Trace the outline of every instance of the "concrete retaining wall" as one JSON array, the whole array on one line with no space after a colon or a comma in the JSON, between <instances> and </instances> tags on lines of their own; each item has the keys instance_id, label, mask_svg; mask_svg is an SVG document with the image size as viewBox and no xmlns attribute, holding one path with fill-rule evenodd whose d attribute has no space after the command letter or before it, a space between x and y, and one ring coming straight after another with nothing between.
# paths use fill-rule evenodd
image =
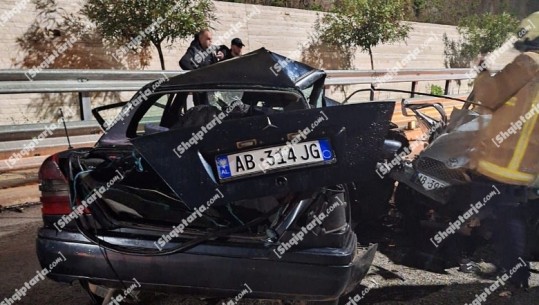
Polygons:
<instances>
[{"instance_id":1,"label":"concrete retaining wall","mask_svg":"<svg viewBox=\"0 0 539 305\"><path fill-rule=\"evenodd\" d=\"M313 32L313 25L319 13L305 10L249 5L215 1L217 21L213 24L215 42L232 29L234 33L231 37L240 37L246 45L244 53L263 47L297 60L303 60L312 65L326 69L337 69L342 68L341 54L329 51L325 46L308 50L310 45L310 36ZM456 28L450 26L431 24L411 23L413 29L406 42L379 46L374 49L374 64L376 69L390 69L416 48L420 49L419 55L404 68L444 68L443 44L442 37L444 33L453 38L457 36ZM76 111L78 107L77 96L73 94L27 94L25 95L4 95L0 97L0 125L45 122L53 121L53 111L60 106L69 107ZM20 64L25 53L17 42L33 23L38 13L32 3L27 0L2 0L0 4L0 25L4 33L0 37L0 68L5 69L21 68ZM83 67L98 68L123 68L112 60L99 41L78 41L73 51L77 60L61 62L61 68L79 68ZM178 60L183 54L190 41L181 41L165 49L165 59L167 70L178 69ZM102 94L92 102L94 106L115 101L128 99L132 93ZM368 54L357 51L351 69L370 69ZM79 6L70 0L58 0L58 4L67 12L78 12ZM153 58L146 69L160 70L157 52L153 50ZM497 68L502 67L515 56L515 52L508 52L498 62ZM469 89L465 83L464 87L452 86L452 93L464 93ZM419 84L418 91L430 91L430 83ZM343 98L341 91L337 90L330 95L338 100ZM388 86L401 89L409 89L409 84ZM236 31L233 27L239 21L244 23ZM377 98L389 98L390 94L379 94ZM359 86L347 89L348 93ZM358 101L366 97L358 96ZM244 19L251 14L252 18Z\"/></svg>"}]
</instances>

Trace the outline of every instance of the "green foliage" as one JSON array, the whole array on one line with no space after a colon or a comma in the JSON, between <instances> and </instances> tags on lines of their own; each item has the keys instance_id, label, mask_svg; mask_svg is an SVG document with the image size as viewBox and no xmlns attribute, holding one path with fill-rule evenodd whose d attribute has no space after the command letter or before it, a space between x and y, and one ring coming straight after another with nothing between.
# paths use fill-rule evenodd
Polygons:
<instances>
[{"instance_id":1,"label":"green foliage","mask_svg":"<svg viewBox=\"0 0 539 305\"><path fill-rule=\"evenodd\" d=\"M464 49L470 53L485 53L492 52L503 44L512 34L516 33L520 21L508 13L503 13L498 15L488 14L480 16L476 15L463 19L463 22L458 25L459 33L469 42L464 44Z\"/></svg>"},{"instance_id":2,"label":"green foliage","mask_svg":"<svg viewBox=\"0 0 539 305\"><path fill-rule=\"evenodd\" d=\"M307 9L315 11L324 11L324 7L320 4L315 3L313 4L309 4L307 7Z\"/></svg>"},{"instance_id":3,"label":"green foliage","mask_svg":"<svg viewBox=\"0 0 539 305\"><path fill-rule=\"evenodd\" d=\"M287 4L285 0L272 0L270 4L268 5L273 6L282 7L286 7Z\"/></svg>"},{"instance_id":4,"label":"green foliage","mask_svg":"<svg viewBox=\"0 0 539 305\"><path fill-rule=\"evenodd\" d=\"M15 38L20 50L12 61L17 66L27 68L34 68L42 63L53 54L59 54L47 62L47 68L95 69L114 68L118 69L123 67L105 52L109 51L107 47L101 44L102 38L91 28L87 28L88 21L76 13L67 11L54 0L33 0L37 13L35 19L22 35ZM63 49L66 44L71 47ZM70 40L75 42L67 44Z\"/></svg>"},{"instance_id":5,"label":"green foliage","mask_svg":"<svg viewBox=\"0 0 539 305\"><path fill-rule=\"evenodd\" d=\"M473 14L478 13L478 1L447 0L408 0L407 20L430 23L447 24L455 25L464 17Z\"/></svg>"},{"instance_id":6,"label":"green foliage","mask_svg":"<svg viewBox=\"0 0 539 305\"><path fill-rule=\"evenodd\" d=\"M476 56L468 56L464 55L462 49L461 45L463 40L456 41L451 39L444 33L443 37L444 47L444 57L445 55L444 64L447 68L468 68L471 62Z\"/></svg>"},{"instance_id":7,"label":"green foliage","mask_svg":"<svg viewBox=\"0 0 539 305\"><path fill-rule=\"evenodd\" d=\"M444 91L441 87L437 85L431 84L430 89L430 94L437 95L444 95Z\"/></svg>"},{"instance_id":8,"label":"green foliage","mask_svg":"<svg viewBox=\"0 0 539 305\"><path fill-rule=\"evenodd\" d=\"M157 48L160 58L162 69L165 69L161 43L166 42L170 44L179 39L188 38L201 29L209 27L210 20L214 20L212 1L208 0L126 0L122 1L112 0L88 0L82 11L90 20L96 24L98 30L104 38L117 45L126 45L137 37L142 37L140 43L130 45L130 50L140 52L146 50L152 44Z\"/></svg>"},{"instance_id":9,"label":"green foliage","mask_svg":"<svg viewBox=\"0 0 539 305\"><path fill-rule=\"evenodd\" d=\"M352 49L358 47L363 51L368 52L371 59L371 68L374 69L374 65L372 55L372 48L380 44L402 41L406 39L411 28L410 26L402 22L404 15L405 1L397 0L342 0L332 11L332 13L326 15L316 23L315 28L319 34L321 41L333 45L337 45Z\"/></svg>"},{"instance_id":10,"label":"green foliage","mask_svg":"<svg viewBox=\"0 0 539 305\"><path fill-rule=\"evenodd\" d=\"M539 8L539 2L536 0L489 0L473 1L451 0L408 0L408 10L407 8L406 20L421 22L442 24L457 25L461 22L461 20L470 16L487 14L489 13L497 15L506 12L522 18L528 15Z\"/></svg>"},{"instance_id":11,"label":"green foliage","mask_svg":"<svg viewBox=\"0 0 539 305\"><path fill-rule=\"evenodd\" d=\"M404 8L405 20L411 21L452 25L456 25L465 17L478 14L478 15L488 13L499 14L503 12L509 12L521 18L539 10L539 1L535 0L470 0L466 1L460 0L403 0L405 4ZM333 7L340 5L340 0L218 0L220 1L283 7L312 10L331 11Z\"/></svg>"},{"instance_id":12,"label":"green foliage","mask_svg":"<svg viewBox=\"0 0 539 305\"><path fill-rule=\"evenodd\" d=\"M416 18L420 16L421 13L425 8L427 4L427 1L425 0L412 0L412 9L414 14Z\"/></svg>"},{"instance_id":13,"label":"green foliage","mask_svg":"<svg viewBox=\"0 0 539 305\"><path fill-rule=\"evenodd\" d=\"M62 3L58 4L56 0L31 0L35 7L35 19L24 32L16 38L18 49L15 57L11 59L16 68L35 69L41 66L45 69L121 69L125 67L113 59L107 52L111 50L102 44L103 38L94 32L92 28L87 28L88 21L75 12L64 10ZM54 119L54 115L60 107L78 105L78 96L71 93L43 93L31 98L31 102L28 107L21 108L20 119L16 120L11 118L14 124L29 123L34 123L38 120L44 122ZM105 101L116 100L121 100L118 92L101 92L92 94L92 105L102 105ZM62 47L68 45L67 49Z\"/></svg>"},{"instance_id":14,"label":"green foliage","mask_svg":"<svg viewBox=\"0 0 539 305\"><path fill-rule=\"evenodd\" d=\"M517 31L519 23L518 19L507 13L498 14L498 15L488 13L484 15L474 15L463 19L459 24L457 29L462 39L458 41L451 40L445 34L443 39L445 47L444 54L446 57L446 67L468 67L470 63L479 55L485 55L495 50L501 46Z\"/></svg>"}]
</instances>

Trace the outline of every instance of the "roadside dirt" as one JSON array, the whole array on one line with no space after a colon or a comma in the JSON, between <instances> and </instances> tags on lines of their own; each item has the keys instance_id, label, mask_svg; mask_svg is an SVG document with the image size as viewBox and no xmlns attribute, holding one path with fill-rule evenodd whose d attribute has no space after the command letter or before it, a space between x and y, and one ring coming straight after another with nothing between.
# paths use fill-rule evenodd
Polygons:
<instances>
[{"instance_id":1,"label":"roadside dirt","mask_svg":"<svg viewBox=\"0 0 539 305\"><path fill-rule=\"evenodd\" d=\"M40 192L38 186L38 168L21 170L0 173L0 205L5 207L28 202L34 202L39 201Z\"/></svg>"}]
</instances>

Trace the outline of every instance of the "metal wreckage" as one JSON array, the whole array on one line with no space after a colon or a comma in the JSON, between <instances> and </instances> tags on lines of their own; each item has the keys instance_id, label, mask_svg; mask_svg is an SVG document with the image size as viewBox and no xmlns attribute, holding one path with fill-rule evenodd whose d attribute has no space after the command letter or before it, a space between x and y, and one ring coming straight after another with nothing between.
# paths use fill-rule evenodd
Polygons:
<instances>
[{"instance_id":1,"label":"metal wreckage","mask_svg":"<svg viewBox=\"0 0 539 305\"><path fill-rule=\"evenodd\" d=\"M444 108L439 105L402 105L405 112L410 111L431 127L438 123L429 148L413 161L399 162L380 180L379 169L398 155L409 154L409 144L402 132L391 121L395 101L381 101L344 105L325 96L325 73L262 48L239 57L147 85L134 95L130 101L95 108L92 112L106 131L94 147L70 149L51 156L42 164L39 174L44 225L38 232L37 253L42 267L54 261L61 251L67 261L57 266L47 277L60 282L80 282L96 304L108 304L117 292L136 281L142 286L125 299L135 303L156 292L196 295L207 299L232 297L247 284L251 291L244 297L265 299L304 300L308 302L337 304L339 298L357 288L369 269L377 249L376 244L365 250L358 249L354 227L360 222L377 221L377 217L387 212L387 203L393 194L396 180L401 181L395 195L398 203L411 212L405 214L416 220L420 210L410 198L446 206L450 205L445 192L467 180L440 158L451 157L436 143L444 143L444 132L454 129L464 136L467 129L446 124L445 113L439 122L420 112L425 107ZM107 124L101 113L116 107L123 107L114 124Z\"/></svg>"},{"instance_id":2,"label":"metal wreckage","mask_svg":"<svg viewBox=\"0 0 539 305\"><path fill-rule=\"evenodd\" d=\"M426 146L417 156L405 160L389 172L388 176L398 182L394 195L394 201L404 220L403 228L406 234L413 237L415 246L420 249L422 260L419 267L435 271L442 271L447 268L460 264L461 270L465 272L473 272L477 267L474 262L463 258L478 257L474 252L482 247L492 246L494 234L499 234L497 230L501 216L495 204L488 204L494 198L504 201L520 208L525 216L525 228L529 243L520 245L529 257L537 257L539 253L539 245L537 237L539 233L539 189L533 185L516 188L486 179L470 169L473 167L471 157L476 149L480 132L489 125L492 115L483 105L473 103L473 91L460 109L454 108L449 120L441 103L420 103L402 100L401 107L404 115L416 117L424 132L421 144ZM497 260L487 256L480 259ZM386 159L385 164L392 161Z\"/></svg>"}]
</instances>

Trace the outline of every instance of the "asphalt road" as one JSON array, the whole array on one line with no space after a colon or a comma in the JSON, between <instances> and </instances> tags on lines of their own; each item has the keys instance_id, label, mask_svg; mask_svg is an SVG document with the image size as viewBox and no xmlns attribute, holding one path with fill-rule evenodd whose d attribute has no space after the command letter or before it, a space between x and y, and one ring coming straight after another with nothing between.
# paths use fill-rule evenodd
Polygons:
<instances>
[{"instance_id":1,"label":"asphalt road","mask_svg":"<svg viewBox=\"0 0 539 305\"><path fill-rule=\"evenodd\" d=\"M0 303L4 298L13 296L15 289L20 289L25 283L35 276L37 271L42 269L39 264L35 252L35 239L38 228L42 225L40 210L40 206L37 206L25 209L23 213L7 211L0 214ZM90 305L89 299L80 286L73 286L57 283L48 279L39 282L30 289L25 297L15 303L32 305L43 304L69 304Z\"/></svg>"},{"instance_id":2,"label":"asphalt road","mask_svg":"<svg viewBox=\"0 0 539 305\"><path fill-rule=\"evenodd\" d=\"M382 305L411 304L441 304L472 304L474 298L486 288L491 285L492 281L482 279L472 274L467 274L460 272L454 268L446 270L446 274L440 274L395 264L384 254L378 253L375 259L374 266L362 284L374 287L357 304L378 304ZM40 207L36 206L25 209L23 213L7 211L0 214L0 303L6 297L10 296L26 282L36 275L36 271L41 270L35 254L35 240L36 232L41 224ZM28 291L27 295L14 304L43 305L73 304L82 305L90 305L89 300L82 288L76 284L72 286L58 283L46 279L39 282ZM509 304L528 305L537 304L539 299L539 275L534 273L531 280L532 288L526 292L520 292L508 298L498 296L499 292L503 291L504 286L488 297L487 301L480 304L492 304L496 305ZM151 302L152 305L193 304L200 305L204 303L196 299L174 296L164 296ZM277 301L249 300L244 298L237 304L281 304ZM367 287L359 287L351 296L363 293ZM539 269L539 263L532 263L532 269ZM343 300L341 304L345 304L348 300Z\"/></svg>"}]
</instances>

